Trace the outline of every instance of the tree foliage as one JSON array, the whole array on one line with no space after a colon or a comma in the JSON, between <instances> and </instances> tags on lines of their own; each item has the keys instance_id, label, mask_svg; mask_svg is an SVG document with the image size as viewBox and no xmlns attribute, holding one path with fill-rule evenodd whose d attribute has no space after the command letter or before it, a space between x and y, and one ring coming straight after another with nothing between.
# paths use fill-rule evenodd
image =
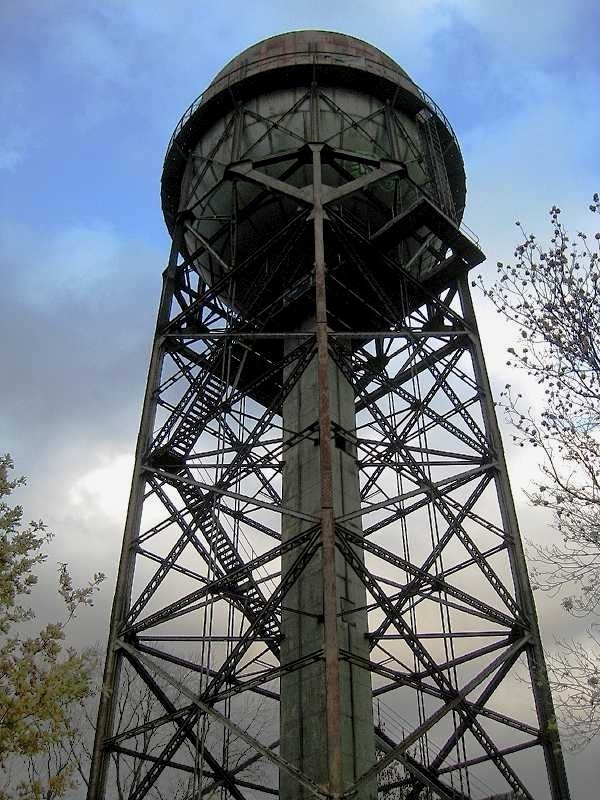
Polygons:
<instances>
[{"instance_id":1,"label":"tree foliage","mask_svg":"<svg viewBox=\"0 0 600 800\"><path fill-rule=\"evenodd\" d=\"M53 537L41 520L23 526L23 508L8 503L11 493L26 483L24 478L10 479L14 464L9 456L0 456L0 776L0 800L54 800L81 796L87 786L96 718L97 695L101 684L101 659L97 647L78 651L66 643L67 626L82 608L91 605L104 576L99 572L83 587L75 586L66 564L58 565L57 590L64 603L64 618L38 628L30 600L37 581L37 572L47 561L45 548ZM173 732L159 726L143 726L165 711L149 688L126 663L122 675L115 722L117 730L142 727L142 734L130 744L138 753L159 756ZM121 758L113 752L114 781L109 794L115 800L126 800L144 777L148 762L141 758ZM157 800L183 800L196 794L193 776L176 779L166 776L151 789L151 796ZM256 735L272 722L261 705L248 703L240 709L239 725ZM249 757L248 746L241 740L227 743L228 762L234 770ZM207 725L201 737L211 749L225 746L216 733ZM186 755L191 766L196 763L198 756L188 744ZM183 671L175 677L185 683L192 676ZM261 770L261 764L248 768Z\"/></svg>"},{"instance_id":2,"label":"tree foliage","mask_svg":"<svg viewBox=\"0 0 600 800\"><path fill-rule=\"evenodd\" d=\"M1 456L0 461L0 766L5 776L5 785L0 787L0 799L45 800L62 797L72 787L75 767L63 746L73 734L70 724L72 707L90 696L92 659L89 651L79 652L65 644L65 628L81 607L93 605L93 596L105 576L97 572L85 587L75 587L65 563L58 566L58 591L65 605L64 619L36 628L34 611L28 604L29 595L37 582L36 570L47 560L43 549L53 537L42 521L23 526L23 508L18 505L11 506L7 501L14 490L25 483L24 478L11 479L13 464L10 456Z\"/></svg>"},{"instance_id":3,"label":"tree foliage","mask_svg":"<svg viewBox=\"0 0 600 800\"><path fill-rule=\"evenodd\" d=\"M560 541L542 546L532 544L533 576L539 589L564 593L562 606L574 615L594 614L600 607L600 232L570 234L562 220L562 210L554 205L549 212L550 230L549 242L542 244L517 221L523 239L515 248L513 264L498 263L495 283L486 284L479 275L476 282L502 315L516 326L518 342L510 349L507 365L525 373L538 385L542 400L529 404L507 384L499 402L512 426L514 441L523 447L538 448L542 471L527 493L532 504L551 511ZM592 628L589 647L575 641L560 643L557 652L549 656L549 666L564 720L577 745L585 744L600 731L600 650L597 636ZM600 212L600 198L596 193L588 209L594 215Z\"/></svg>"}]
</instances>

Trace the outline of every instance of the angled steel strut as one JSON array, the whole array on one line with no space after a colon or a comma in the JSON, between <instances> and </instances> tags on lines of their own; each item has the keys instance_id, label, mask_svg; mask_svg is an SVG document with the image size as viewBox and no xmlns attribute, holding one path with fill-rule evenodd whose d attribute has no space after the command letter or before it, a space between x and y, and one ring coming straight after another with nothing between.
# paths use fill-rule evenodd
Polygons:
<instances>
[{"instance_id":1,"label":"angled steel strut","mask_svg":"<svg viewBox=\"0 0 600 800\"><path fill-rule=\"evenodd\" d=\"M467 276L484 257L476 241L459 226L460 198L450 156L455 146L434 107L411 123L398 100L350 100L331 83L341 70L317 55L277 113L253 99L250 66L227 95L229 117L196 147L189 128L211 109L211 91L183 123L169 154L186 173L170 223L173 243L163 282L117 581L87 800L108 800L117 789L131 800L161 796L254 798L262 796L376 799L378 793L413 800L487 798L506 793L515 798L568 800L569 794L535 610ZM378 91L384 94L387 79L382 71Z\"/></svg>"}]
</instances>

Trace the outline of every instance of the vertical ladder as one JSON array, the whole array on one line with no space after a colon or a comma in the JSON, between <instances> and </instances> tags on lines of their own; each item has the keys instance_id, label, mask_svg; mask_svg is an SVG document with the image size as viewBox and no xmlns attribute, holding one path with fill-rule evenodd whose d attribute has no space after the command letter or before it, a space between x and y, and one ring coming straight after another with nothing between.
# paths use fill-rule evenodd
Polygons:
<instances>
[{"instance_id":1,"label":"vertical ladder","mask_svg":"<svg viewBox=\"0 0 600 800\"><path fill-rule=\"evenodd\" d=\"M443 152L441 144L435 115L430 110L425 108L417 114L417 119L422 147L426 157L428 169L433 185L433 195L442 211L452 219L456 221L456 211L451 191Z\"/></svg>"}]
</instances>

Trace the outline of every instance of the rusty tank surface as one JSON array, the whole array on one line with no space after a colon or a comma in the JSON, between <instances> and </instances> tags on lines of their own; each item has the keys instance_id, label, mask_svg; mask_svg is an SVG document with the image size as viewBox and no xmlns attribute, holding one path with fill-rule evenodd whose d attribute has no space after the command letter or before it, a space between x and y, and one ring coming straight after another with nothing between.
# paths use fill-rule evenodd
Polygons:
<instances>
[{"instance_id":1,"label":"rusty tank surface","mask_svg":"<svg viewBox=\"0 0 600 800\"><path fill-rule=\"evenodd\" d=\"M354 37L325 31L297 31L269 38L245 50L222 69L206 90L186 111L176 128L167 151L162 178L162 205L166 223L171 233L179 214L189 215L181 250L184 257L193 261L209 285L218 287L229 270L236 270L236 281L229 280L222 294L229 306L247 319L254 315L263 327L268 314L268 328L287 330L305 316L304 299L310 288L311 263L307 235L311 228L303 224L303 193L311 180L307 145L314 141L325 142L323 181L328 191L371 172L380 161L389 170L370 190L368 196L342 198L335 204L336 212L352 219L361 235L368 239L401 211L412 208L421 197L430 197L454 223L460 222L465 200L465 174L458 142L444 114L396 62L375 47ZM358 301L333 310L332 321L341 328L356 326L358 314L363 328L379 324L377 312L366 312L364 284L348 253L337 252L328 265L347 286L355 286ZM284 229L298 256L295 271L279 269L273 254L255 258L264 243ZM376 275L392 299L398 301L398 281L393 269L379 264ZM296 196L270 193L266 185L252 180L255 172L298 189ZM384 236L379 243L408 263L418 246L392 238L389 248ZM438 259L420 259L420 275Z\"/></svg>"}]
</instances>

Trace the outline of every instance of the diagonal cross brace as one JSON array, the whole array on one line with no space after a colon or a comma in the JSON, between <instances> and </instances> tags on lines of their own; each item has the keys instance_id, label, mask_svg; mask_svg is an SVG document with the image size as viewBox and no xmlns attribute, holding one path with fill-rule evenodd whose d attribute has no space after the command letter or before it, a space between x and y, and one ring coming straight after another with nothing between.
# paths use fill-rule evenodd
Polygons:
<instances>
[{"instance_id":1,"label":"diagonal cross brace","mask_svg":"<svg viewBox=\"0 0 600 800\"><path fill-rule=\"evenodd\" d=\"M124 642L120 642L120 647L136 659L142 662L184 696L200 711L231 732L236 738L240 738L256 751L293 777L307 789L313 795L319 798L328 798L328 794L317 784L292 764L275 753L222 714L201 699L185 685L172 676L169 672L163 669L152 661L148 656L137 651L130 645Z\"/></svg>"}]
</instances>

